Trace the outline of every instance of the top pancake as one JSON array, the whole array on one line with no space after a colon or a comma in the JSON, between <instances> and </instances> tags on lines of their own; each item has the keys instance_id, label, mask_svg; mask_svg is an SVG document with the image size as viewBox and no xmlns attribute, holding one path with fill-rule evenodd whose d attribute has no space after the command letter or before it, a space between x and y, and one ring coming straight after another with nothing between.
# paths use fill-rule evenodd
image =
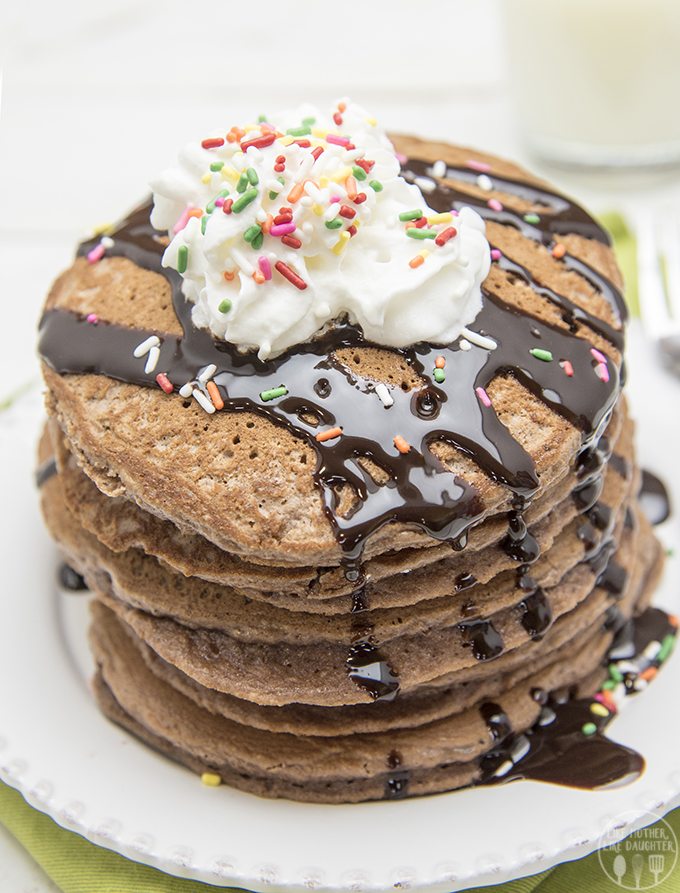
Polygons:
<instances>
[{"instance_id":1,"label":"top pancake","mask_svg":"<svg viewBox=\"0 0 680 893\"><path fill-rule=\"evenodd\" d=\"M55 415L80 466L105 494L128 498L156 516L173 521L181 530L197 533L220 548L253 562L286 566L335 566L344 556L327 517L314 476L318 455L310 442L254 412L206 414L196 402L97 375L60 375L43 363L49 393L48 408ZM148 327L163 334L181 334L166 279L123 258L111 257L91 265L81 258L55 282L45 307L97 314L101 321L132 327ZM538 399L515 378L499 375L487 389L498 419L533 460L540 483L538 497L567 476L583 439L580 431ZM613 326L619 325L608 302L585 278L553 256L549 250L511 226L487 223L488 239L540 283ZM381 381L409 390L425 383L398 353L389 350L362 347L338 352L336 360L360 380ZM431 449L448 469L479 491L480 519L510 509L513 493L477 466L462 449L438 442ZM485 286L490 294L534 317L568 333L569 327L559 309L515 276L493 265ZM540 186L540 181L513 165L469 150L404 138L395 139L397 149L410 157L459 165L472 158L491 163L495 173ZM571 255L620 286L620 276L608 246L572 233L559 237ZM426 534L404 524L385 525L367 543L365 557L432 544ZM618 364L620 358L614 346L588 328L576 323L574 333ZM509 194L484 193L484 198L497 197L510 209L547 213L544 207L536 208ZM340 499L349 514L355 506L353 494L346 487ZM367 469L377 486L386 486L384 472L374 467ZM481 192L474 184L460 183L459 188L474 197ZM358 389L356 414L366 410ZM586 386L598 387L597 378Z\"/></svg>"}]
</instances>

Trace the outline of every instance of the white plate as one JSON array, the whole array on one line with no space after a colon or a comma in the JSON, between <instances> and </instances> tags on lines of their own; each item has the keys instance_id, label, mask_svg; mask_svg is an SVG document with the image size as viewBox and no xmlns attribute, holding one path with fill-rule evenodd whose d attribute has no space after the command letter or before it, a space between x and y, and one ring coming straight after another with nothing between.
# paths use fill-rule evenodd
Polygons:
<instances>
[{"instance_id":1,"label":"white plate","mask_svg":"<svg viewBox=\"0 0 680 893\"><path fill-rule=\"evenodd\" d=\"M58 557L42 527L32 480L34 448L40 421L39 398L34 394L0 416L0 486L7 525L0 540L3 609L0 630L0 777L20 790L29 802L64 826L101 845L176 875L257 891L279 891L303 888L384 891L396 885L433 893L445 893L534 873L560 862L587 854L616 817L626 814L616 834L621 838L650 820L645 811L665 812L680 802L680 714L676 695L680 682L680 656L674 658L645 693L634 699L610 727L611 736L643 752L648 766L641 778L625 788L603 792L586 792L528 781L397 802L324 806L265 800L224 787L204 788L195 776L155 753L104 719L96 708L87 686L92 667L86 644L87 596L59 594L54 583ZM676 467L680 438L680 384L662 373L647 345L633 333L631 397L639 423L638 436L643 463L664 476L680 506L680 475ZM670 562L658 602L677 612L680 599L680 573L677 559ZM680 546L680 527L676 518L661 531L669 545Z\"/></svg>"}]
</instances>

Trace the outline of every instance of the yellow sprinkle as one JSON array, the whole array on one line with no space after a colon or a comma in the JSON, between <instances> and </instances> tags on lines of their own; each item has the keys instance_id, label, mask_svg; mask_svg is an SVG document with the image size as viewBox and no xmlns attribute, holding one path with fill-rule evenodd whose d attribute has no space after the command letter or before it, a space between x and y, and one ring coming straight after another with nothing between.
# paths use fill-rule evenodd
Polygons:
<instances>
[{"instance_id":1,"label":"yellow sprinkle","mask_svg":"<svg viewBox=\"0 0 680 893\"><path fill-rule=\"evenodd\" d=\"M428 224L433 225L452 222L454 216L449 212L444 212L431 215L427 219Z\"/></svg>"},{"instance_id":2,"label":"yellow sprinkle","mask_svg":"<svg viewBox=\"0 0 680 893\"><path fill-rule=\"evenodd\" d=\"M338 240L335 245L331 249L334 254L339 255L344 249L347 243L351 237L347 231L341 232Z\"/></svg>"},{"instance_id":3,"label":"yellow sprinkle","mask_svg":"<svg viewBox=\"0 0 680 893\"><path fill-rule=\"evenodd\" d=\"M428 257L431 252L428 249L424 249L419 252L419 255L425 259Z\"/></svg>"},{"instance_id":4,"label":"yellow sprinkle","mask_svg":"<svg viewBox=\"0 0 680 893\"><path fill-rule=\"evenodd\" d=\"M334 182L338 183L343 182L347 177L351 175L352 171L350 167L344 167L337 172L333 174L331 178Z\"/></svg>"},{"instance_id":5,"label":"yellow sprinkle","mask_svg":"<svg viewBox=\"0 0 680 893\"><path fill-rule=\"evenodd\" d=\"M377 120L373 117L368 117L364 120L371 126L376 126L377 124Z\"/></svg>"},{"instance_id":6,"label":"yellow sprinkle","mask_svg":"<svg viewBox=\"0 0 680 893\"><path fill-rule=\"evenodd\" d=\"M284 135L277 139L282 145L287 146L291 145L294 141L295 138L291 135Z\"/></svg>"},{"instance_id":7,"label":"yellow sprinkle","mask_svg":"<svg viewBox=\"0 0 680 893\"><path fill-rule=\"evenodd\" d=\"M107 235L114 231L114 224L109 222L97 225L93 230L93 236Z\"/></svg>"},{"instance_id":8,"label":"yellow sprinkle","mask_svg":"<svg viewBox=\"0 0 680 893\"><path fill-rule=\"evenodd\" d=\"M318 216L322 216L324 212L324 208L319 204L315 202L312 207L313 212Z\"/></svg>"},{"instance_id":9,"label":"yellow sprinkle","mask_svg":"<svg viewBox=\"0 0 680 893\"><path fill-rule=\"evenodd\" d=\"M210 172L206 172L201 178L201 182L205 184L209 183L211 181L212 175Z\"/></svg>"},{"instance_id":10,"label":"yellow sprinkle","mask_svg":"<svg viewBox=\"0 0 680 893\"><path fill-rule=\"evenodd\" d=\"M324 176L323 176L319 178L319 186L320 188L324 188L328 186L329 182L329 181L328 177Z\"/></svg>"},{"instance_id":11,"label":"yellow sprinkle","mask_svg":"<svg viewBox=\"0 0 680 893\"><path fill-rule=\"evenodd\" d=\"M325 138L330 131L319 128L312 128L312 135L317 138L321 139L325 139Z\"/></svg>"},{"instance_id":12,"label":"yellow sprinkle","mask_svg":"<svg viewBox=\"0 0 680 893\"><path fill-rule=\"evenodd\" d=\"M590 711L594 714L601 717L605 717L609 716L609 712L605 706L597 702L590 705Z\"/></svg>"},{"instance_id":13,"label":"yellow sprinkle","mask_svg":"<svg viewBox=\"0 0 680 893\"><path fill-rule=\"evenodd\" d=\"M234 168L229 166L226 166L221 169L221 174L224 179L228 179L234 182L237 182L240 176L240 175Z\"/></svg>"},{"instance_id":14,"label":"yellow sprinkle","mask_svg":"<svg viewBox=\"0 0 680 893\"><path fill-rule=\"evenodd\" d=\"M222 780L220 775L213 773L208 772L204 772L201 776L201 781L204 785L212 787L216 787L222 785Z\"/></svg>"}]
</instances>

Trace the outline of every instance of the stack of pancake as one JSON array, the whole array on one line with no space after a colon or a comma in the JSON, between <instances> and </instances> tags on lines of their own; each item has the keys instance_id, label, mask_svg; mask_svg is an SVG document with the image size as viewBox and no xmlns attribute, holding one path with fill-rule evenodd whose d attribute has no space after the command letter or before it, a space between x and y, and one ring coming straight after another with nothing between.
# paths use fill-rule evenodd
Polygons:
<instances>
[{"instance_id":1,"label":"stack of pancake","mask_svg":"<svg viewBox=\"0 0 680 893\"><path fill-rule=\"evenodd\" d=\"M437 211L467 201L487 217L487 236L497 255L484 287L486 315L470 326L482 338L429 352L446 357L446 381L434 383L428 350L394 351L345 338L318 343L319 381L348 383L335 424L358 431L339 461L333 443L318 442L306 429L329 421L309 402L294 409L306 422L300 428L226 389L234 403L209 416L196 400L126 379L112 358L100 358L94 341L130 328L133 345L152 331L167 339L182 337L176 287L148 258L163 251L163 239L125 224L112 233L113 248L95 264L82 256L56 281L46 305L41 344L50 420L40 447L41 462L55 456L58 472L42 486L42 508L51 533L93 593L91 643L97 667L93 690L104 713L140 738L196 771L254 793L311 801L345 802L438 792L485 780L483 756L498 744L500 715L505 736L531 730L542 714L544 692L595 693L616 631L648 604L661 566L661 551L638 505L632 427L620 389L622 308L615 298L621 280L605 238L586 213L510 163L465 149L401 137L405 176L432 183L426 200ZM405 455L392 419L405 407L418 415L420 442L408 437L409 457L427 454L426 475L432 489L409 490L395 470ZM468 375L469 356L491 371L482 386L475 378L455 431L445 424L462 398L452 390ZM361 428L370 412L386 430L380 450L361 441ZM87 349L81 355L65 323L80 326ZM352 476L324 475L324 468L350 468ZM377 384L385 384L394 404L377 398ZM409 513L392 509L397 491ZM285 362L272 373L285 378Z\"/></svg>"}]
</instances>

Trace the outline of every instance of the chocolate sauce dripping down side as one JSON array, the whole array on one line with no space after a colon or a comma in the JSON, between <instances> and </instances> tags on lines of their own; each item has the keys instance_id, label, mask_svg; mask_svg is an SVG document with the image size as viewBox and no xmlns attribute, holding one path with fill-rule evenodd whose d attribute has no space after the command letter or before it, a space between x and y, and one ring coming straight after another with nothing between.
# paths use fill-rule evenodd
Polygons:
<instances>
[{"instance_id":1,"label":"chocolate sauce dripping down side","mask_svg":"<svg viewBox=\"0 0 680 893\"><path fill-rule=\"evenodd\" d=\"M402 757L400 753L396 751L391 751L387 759L387 764L389 771L385 789L385 799L402 799L407 796L410 777L410 773L408 769L402 768Z\"/></svg>"},{"instance_id":2,"label":"chocolate sauce dripping down side","mask_svg":"<svg viewBox=\"0 0 680 893\"><path fill-rule=\"evenodd\" d=\"M373 627L368 609L367 582L360 577L358 588L352 594L351 625L351 643L346 663L349 676L356 684L367 692L374 701L380 700L387 701L395 699L399 690L399 678L381 652L373 635Z\"/></svg>"},{"instance_id":3,"label":"chocolate sauce dripping down side","mask_svg":"<svg viewBox=\"0 0 680 893\"><path fill-rule=\"evenodd\" d=\"M670 497L666 488L662 481L650 471L643 469L640 490L638 496L638 500L641 507L651 524L656 525L660 524L667 520L671 513Z\"/></svg>"},{"instance_id":4,"label":"chocolate sauce dripping down side","mask_svg":"<svg viewBox=\"0 0 680 893\"><path fill-rule=\"evenodd\" d=\"M150 226L148 204L137 209L113 234L108 256L122 256L165 277L171 288L174 307L184 333L181 337L100 322L94 326L83 317L65 310L47 310L41 324L40 351L43 359L59 373L95 373L140 386L156 387L155 376L143 373L144 362L133 358L134 347L151 334L161 334L160 357L156 370L165 372L177 388L196 377L199 370L212 363L218 368L214 378L228 411L254 410L313 446L317 454L316 478L326 512L347 562L358 567L366 538L386 524L397 521L415 525L432 536L463 548L467 531L483 517L484 509L476 489L447 471L429 447L440 440L463 450L492 478L509 487L518 499L527 501L539 486L532 460L501 423L492 408L482 406L474 391L488 386L498 375L511 374L554 411L580 429L586 446L598 439L619 393L619 372L612 362L608 384L593 377L590 344L559 328L526 315L488 293L474 327L492 335L499 345L495 351L461 350L456 343L443 348L421 344L397 352L426 383L416 394L395 390L389 420L371 404L364 413L356 410L358 392L374 402L373 384L337 363L334 350L366 344L360 331L346 323L324 336L265 363L194 327L177 272L161 267L164 239ZM526 225L521 215L505 210L502 221L518 227L529 237L546 242L550 231L578 231L605 242L604 234L583 211L565 199L524 184L504 180L505 188L549 208L539 228ZM432 207L479 203L471 197L442 185L427 197ZM603 293L621 319L624 314L617 290L584 264L581 272ZM567 377L557 362L545 363L529 355L530 346L538 345L571 362L576 375ZM338 514L337 487L350 484L358 498L358 507L349 518ZM314 437L317 427L305 420L312 413L322 425L343 425L343 438L318 444ZM605 330L565 298L545 292L545 297L605 335ZM378 488L357 460L367 456L389 474L389 484ZM446 357L447 388L439 388L431 377L435 356ZM259 397L260 392L285 383L290 395L266 405ZM359 674L376 663L362 646L350 658ZM392 439L396 430L413 446L408 454L397 454ZM620 333L606 329L612 343L620 343ZM86 254L95 242L82 244L78 254ZM587 374L594 378L590 387L582 386ZM385 684L392 687L391 669ZM411 172L422 163L411 161ZM567 257L564 263L581 263ZM479 641L479 630L470 634Z\"/></svg>"},{"instance_id":5,"label":"chocolate sauce dripping down side","mask_svg":"<svg viewBox=\"0 0 680 893\"><path fill-rule=\"evenodd\" d=\"M59 568L58 573L58 580L59 584L62 588L71 592L76 592L87 591L88 587L83 577L67 563L62 563Z\"/></svg>"},{"instance_id":6,"label":"chocolate sauce dripping down side","mask_svg":"<svg viewBox=\"0 0 680 893\"><path fill-rule=\"evenodd\" d=\"M570 698L568 694L536 692L537 699L543 708L538 721L527 734L513 734L496 719L503 711L496 705L485 705L482 715L487 723L491 739L500 743L480 760L480 784L498 784L520 779L528 779L587 789L597 789L622 784L639 776L644 767L644 760L640 754L607 738L604 733L615 713L601 718L590 710L593 700L585 698ZM660 642L676 632L664 611L649 607L641 616L625 624L620 630L610 652L610 658L619 657L633 658L643 654L650 643ZM585 724L593 724L596 732L587 736L582 732Z\"/></svg>"},{"instance_id":7,"label":"chocolate sauce dripping down side","mask_svg":"<svg viewBox=\"0 0 680 893\"><path fill-rule=\"evenodd\" d=\"M36 471L35 476L35 484L37 488L41 488L43 486L53 477L58 473L56 461L54 458L50 458L41 464Z\"/></svg>"}]
</instances>

